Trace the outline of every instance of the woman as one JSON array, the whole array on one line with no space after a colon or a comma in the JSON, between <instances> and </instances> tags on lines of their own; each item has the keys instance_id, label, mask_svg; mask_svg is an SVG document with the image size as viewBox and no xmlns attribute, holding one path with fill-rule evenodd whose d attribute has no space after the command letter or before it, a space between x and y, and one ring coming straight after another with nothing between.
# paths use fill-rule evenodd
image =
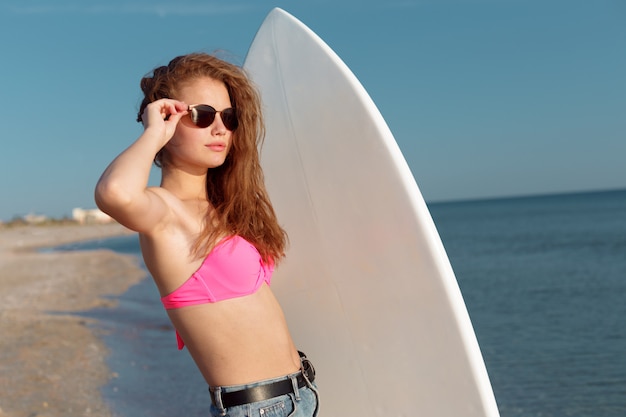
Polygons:
<instances>
[{"instance_id":1,"label":"woman","mask_svg":"<svg viewBox=\"0 0 626 417\"><path fill-rule=\"evenodd\" d=\"M95 199L100 208L125 226L138 232L144 261L160 292L164 306L177 332L179 348L186 346L209 386L212 415L312 416L317 414L318 395L313 382L314 372L307 359L296 350L281 309L269 286L274 267L284 255L286 235L278 223L264 186L258 151L264 132L258 93L240 68L207 54L190 54L173 59L167 66L158 67L140 82L144 95L138 118L144 125L144 133L108 166L96 186ZM152 161L163 169L160 187L147 187Z\"/></svg>"}]
</instances>

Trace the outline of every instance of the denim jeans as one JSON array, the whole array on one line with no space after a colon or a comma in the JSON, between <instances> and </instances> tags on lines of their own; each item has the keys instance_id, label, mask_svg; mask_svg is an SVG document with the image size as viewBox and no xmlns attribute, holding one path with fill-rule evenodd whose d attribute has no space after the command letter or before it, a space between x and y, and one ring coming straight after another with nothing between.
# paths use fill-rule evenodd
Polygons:
<instances>
[{"instance_id":1,"label":"denim jeans","mask_svg":"<svg viewBox=\"0 0 626 417\"><path fill-rule=\"evenodd\" d=\"M246 404L225 409L218 405L212 404L210 410L210 416L215 417L316 417L318 413L319 397L317 390L316 384L308 381L306 386L299 388L295 379L299 374L293 374L287 376L245 385L221 387L213 388L216 398L222 393L230 392L262 385L273 382L290 379L294 382L294 392L262 401Z\"/></svg>"}]
</instances>

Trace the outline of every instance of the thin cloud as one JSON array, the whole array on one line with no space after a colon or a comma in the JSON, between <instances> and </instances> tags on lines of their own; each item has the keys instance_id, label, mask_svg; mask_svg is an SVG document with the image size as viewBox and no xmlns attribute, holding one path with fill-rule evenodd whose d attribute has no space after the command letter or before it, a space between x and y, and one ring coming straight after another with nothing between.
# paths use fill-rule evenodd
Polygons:
<instances>
[{"instance_id":1,"label":"thin cloud","mask_svg":"<svg viewBox=\"0 0 626 417\"><path fill-rule=\"evenodd\" d=\"M413 8L421 6L439 6L443 5L452 6L468 5L491 4L512 4L524 0L397 0L395 1L379 2L375 5L383 9L394 9Z\"/></svg>"},{"instance_id":2,"label":"thin cloud","mask_svg":"<svg viewBox=\"0 0 626 417\"><path fill-rule=\"evenodd\" d=\"M81 4L49 5L13 6L9 8L13 13L20 14L88 14L95 15L106 14L129 15L156 15L162 17L170 16L209 15L235 14L245 12L252 10L255 6L248 4L236 4L228 5L212 3L203 3L169 4L165 3L159 4L146 4L133 3L115 5L105 4L85 5Z\"/></svg>"}]
</instances>

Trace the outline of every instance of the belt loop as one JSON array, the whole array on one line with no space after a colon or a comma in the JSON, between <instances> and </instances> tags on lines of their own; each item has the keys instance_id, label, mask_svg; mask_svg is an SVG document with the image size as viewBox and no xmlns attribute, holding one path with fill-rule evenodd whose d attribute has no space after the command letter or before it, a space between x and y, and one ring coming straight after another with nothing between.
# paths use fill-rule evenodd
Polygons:
<instances>
[{"instance_id":1,"label":"belt loop","mask_svg":"<svg viewBox=\"0 0 626 417\"><path fill-rule=\"evenodd\" d=\"M222 387L217 387L213 389L212 390L215 404L214 405L219 409L221 417L226 415L226 411L223 405L222 397L221 395L222 391Z\"/></svg>"},{"instance_id":2,"label":"belt loop","mask_svg":"<svg viewBox=\"0 0 626 417\"><path fill-rule=\"evenodd\" d=\"M298 383L297 379L297 375L291 375L290 378L292 383L293 391L294 392L296 401L300 401L301 399L299 391Z\"/></svg>"}]
</instances>

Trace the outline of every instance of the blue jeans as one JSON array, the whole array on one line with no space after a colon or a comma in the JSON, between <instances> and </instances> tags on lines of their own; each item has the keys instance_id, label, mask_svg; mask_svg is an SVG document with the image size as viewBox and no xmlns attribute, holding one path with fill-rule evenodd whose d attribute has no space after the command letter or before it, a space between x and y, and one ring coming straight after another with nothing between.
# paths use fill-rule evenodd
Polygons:
<instances>
[{"instance_id":1,"label":"blue jeans","mask_svg":"<svg viewBox=\"0 0 626 417\"><path fill-rule=\"evenodd\" d=\"M294 392L262 401L231 407L226 409L222 408L218 405L212 404L210 410L211 417L316 417L318 413L319 397L315 383L312 383L307 380L307 385L301 388L297 388L297 382L294 381L298 374L293 374L287 376L244 385L220 387L213 388L217 399L220 394L258 386L277 381L291 379L294 383Z\"/></svg>"}]
</instances>

